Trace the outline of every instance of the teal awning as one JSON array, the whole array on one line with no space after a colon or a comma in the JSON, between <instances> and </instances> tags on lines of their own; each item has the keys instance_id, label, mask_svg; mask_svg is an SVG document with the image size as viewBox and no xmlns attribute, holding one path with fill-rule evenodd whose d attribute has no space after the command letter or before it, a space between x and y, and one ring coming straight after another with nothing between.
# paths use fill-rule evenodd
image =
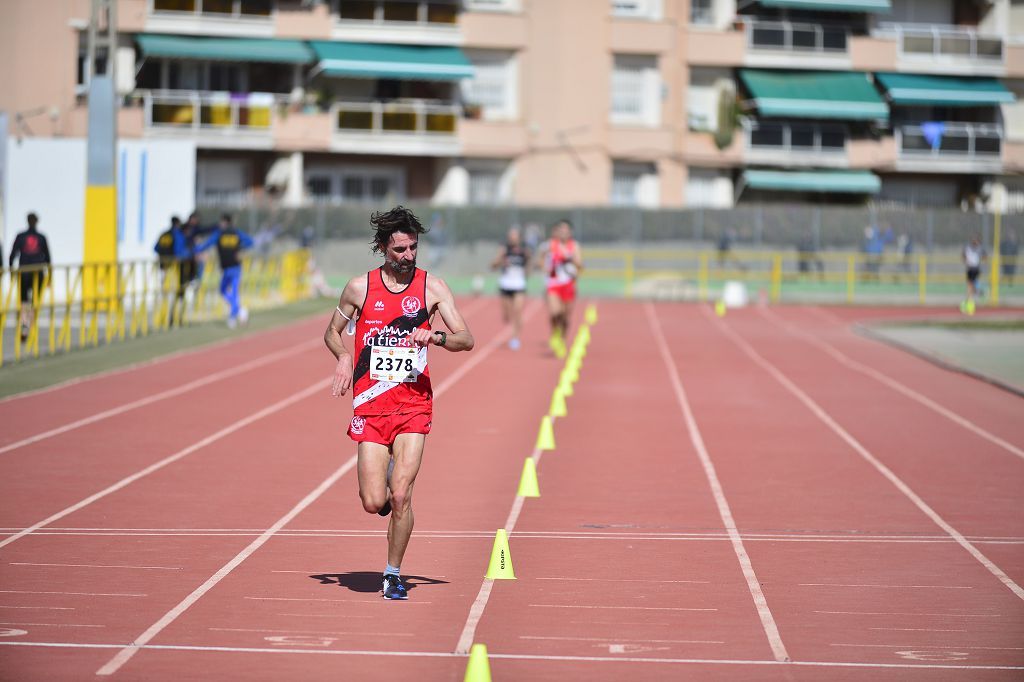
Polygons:
<instances>
[{"instance_id":1,"label":"teal awning","mask_svg":"<svg viewBox=\"0 0 1024 682\"><path fill-rule=\"evenodd\" d=\"M883 85L892 104L908 105L977 106L997 105L1015 102L1015 96L998 79L982 77L978 78L887 73L878 73L875 78Z\"/></svg>"},{"instance_id":2,"label":"teal awning","mask_svg":"<svg viewBox=\"0 0 1024 682\"><path fill-rule=\"evenodd\" d=\"M891 0L760 0L760 4L765 7L791 9L875 13L891 13Z\"/></svg>"},{"instance_id":3,"label":"teal awning","mask_svg":"<svg viewBox=\"0 0 1024 682\"><path fill-rule=\"evenodd\" d=\"M297 40L250 38L221 38L148 34L137 34L136 39L145 57L165 57L204 60L237 61L303 64L312 62L314 58L312 52L305 42Z\"/></svg>"},{"instance_id":4,"label":"teal awning","mask_svg":"<svg viewBox=\"0 0 1024 682\"><path fill-rule=\"evenodd\" d=\"M740 76L761 116L772 117L851 120L875 120L884 121L888 119L888 107L864 73L844 72L799 72L740 69Z\"/></svg>"},{"instance_id":5,"label":"teal awning","mask_svg":"<svg viewBox=\"0 0 1024 682\"><path fill-rule=\"evenodd\" d=\"M404 80L425 80L448 81L472 77L474 72L470 62L461 49L456 47L311 41L311 45L319 61L318 70L327 76L357 78L384 78Z\"/></svg>"},{"instance_id":6,"label":"teal awning","mask_svg":"<svg viewBox=\"0 0 1024 682\"><path fill-rule=\"evenodd\" d=\"M774 170L746 170L743 175L747 187L754 189L782 191L825 192L861 194L878 194L881 188L880 178L869 171L853 170L778 171Z\"/></svg>"}]
</instances>

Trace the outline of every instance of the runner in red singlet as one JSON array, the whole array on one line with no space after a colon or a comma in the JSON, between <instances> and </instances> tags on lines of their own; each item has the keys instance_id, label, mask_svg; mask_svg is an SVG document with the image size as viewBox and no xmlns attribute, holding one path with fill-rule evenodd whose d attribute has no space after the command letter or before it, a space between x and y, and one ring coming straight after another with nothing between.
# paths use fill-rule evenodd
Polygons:
<instances>
[{"instance_id":1,"label":"runner in red singlet","mask_svg":"<svg viewBox=\"0 0 1024 682\"><path fill-rule=\"evenodd\" d=\"M432 422L432 393L427 358L429 344L451 351L471 351L475 341L455 304L452 293L444 281L415 267L419 235L426 231L412 212L401 205L385 213L375 213L370 220L376 231L371 244L375 252L385 257L383 266L348 281L325 334L325 342L337 359L331 394L342 396L352 387L354 414L347 433L358 445L359 494L366 512L391 516L388 529L388 557L383 579L383 594L386 599L407 599L406 588L400 577L400 567L413 529L412 492L421 463L424 444ZM438 312L449 331L431 331L431 321ZM347 326L355 336L351 355L342 341Z\"/></svg>"},{"instance_id":2,"label":"runner in red singlet","mask_svg":"<svg viewBox=\"0 0 1024 682\"><path fill-rule=\"evenodd\" d=\"M546 296L551 326L551 337L548 344L559 359L566 355L566 339L573 306L576 296L576 279L582 266L582 260L579 244L572 239L572 227L568 220L563 219L554 225L551 232L552 237L541 249L541 255L547 276L547 292Z\"/></svg>"}]
</instances>

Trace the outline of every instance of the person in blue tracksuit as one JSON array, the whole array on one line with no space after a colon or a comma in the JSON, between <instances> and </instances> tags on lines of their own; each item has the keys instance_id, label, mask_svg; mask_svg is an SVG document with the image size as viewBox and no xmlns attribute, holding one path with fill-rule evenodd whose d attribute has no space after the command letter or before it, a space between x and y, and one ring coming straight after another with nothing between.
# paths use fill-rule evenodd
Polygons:
<instances>
[{"instance_id":1,"label":"person in blue tracksuit","mask_svg":"<svg viewBox=\"0 0 1024 682\"><path fill-rule=\"evenodd\" d=\"M216 245L222 274L220 292L230 307L228 326L233 329L238 323L245 324L248 319L248 310L240 305L241 267L240 251L253 247L253 239L244 232L234 227L231 216L225 213L221 218L218 228L195 248L196 254Z\"/></svg>"}]
</instances>

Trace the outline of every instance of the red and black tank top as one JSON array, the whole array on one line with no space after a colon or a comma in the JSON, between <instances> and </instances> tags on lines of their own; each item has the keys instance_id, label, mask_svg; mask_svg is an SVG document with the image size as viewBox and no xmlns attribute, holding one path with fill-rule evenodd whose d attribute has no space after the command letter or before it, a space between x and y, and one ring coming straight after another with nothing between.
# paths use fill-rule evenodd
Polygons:
<instances>
[{"instance_id":1,"label":"red and black tank top","mask_svg":"<svg viewBox=\"0 0 1024 682\"><path fill-rule=\"evenodd\" d=\"M426 298L426 271L417 268L411 281L400 291L391 291L385 286L380 268L367 272L367 293L356 324L354 344L353 399L354 415L376 415L423 411L431 409L432 391L427 364L427 346L416 347L409 338L415 328L430 329Z\"/></svg>"}]
</instances>

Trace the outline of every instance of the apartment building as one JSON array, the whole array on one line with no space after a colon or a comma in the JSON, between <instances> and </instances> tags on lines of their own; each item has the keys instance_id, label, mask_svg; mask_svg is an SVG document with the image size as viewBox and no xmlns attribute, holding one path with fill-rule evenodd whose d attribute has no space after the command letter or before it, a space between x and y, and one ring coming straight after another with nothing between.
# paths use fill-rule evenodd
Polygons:
<instances>
[{"instance_id":1,"label":"apartment building","mask_svg":"<svg viewBox=\"0 0 1024 682\"><path fill-rule=\"evenodd\" d=\"M196 145L196 200L202 204L239 205L267 198L287 204L425 201L447 204L591 205L658 207L726 207L754 201L866 202L1024 209L1024 107L1024 0L117 0L118 45L114 59L120 138L179 139ZM0 110L8 111L12 135L84 137L87 118L86 32L90 0L9 0L0 7L0 52L13 67L0 72Z\"/></svg>"}]
</instances>

